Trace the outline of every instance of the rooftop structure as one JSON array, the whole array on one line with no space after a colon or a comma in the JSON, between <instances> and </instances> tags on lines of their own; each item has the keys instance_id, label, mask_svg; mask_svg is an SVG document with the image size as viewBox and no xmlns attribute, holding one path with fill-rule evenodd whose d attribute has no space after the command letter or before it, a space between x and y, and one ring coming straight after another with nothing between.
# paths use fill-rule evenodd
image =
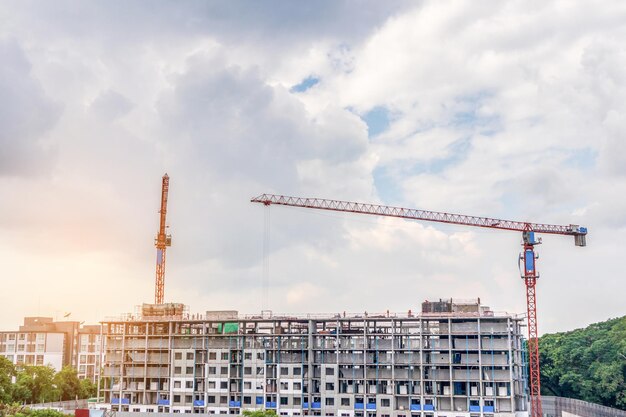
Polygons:
<instances>
[{"instance_id":1,"label":"rooftop structure","mask_svg":"<svg viewBox=\"0 0 626 417\"><path fill-rule=\"evenodd\" d=\"M527 415L521 324L523 318L504 313L494 313L478 302L440 301L424 303L422 312L309 315L303 316L266 314L256 315L240 315L233 311L209 312L203 315L159 319L152 316L131 316L102 323L103 343L106 347L103 384L99 391L110 409L123 411L237 414L246 409L273 409L280 415L298 416L307 415L352 417L519 416Z\"/></svg>"}]
</instances>

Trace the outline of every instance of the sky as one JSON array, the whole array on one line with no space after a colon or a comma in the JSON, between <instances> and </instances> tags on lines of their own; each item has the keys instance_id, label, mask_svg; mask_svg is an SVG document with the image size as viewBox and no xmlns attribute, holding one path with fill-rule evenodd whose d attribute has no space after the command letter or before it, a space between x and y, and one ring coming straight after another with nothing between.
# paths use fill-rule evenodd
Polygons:
<instances>
[{"instance_id":1,"label":"sky","mask_svg":"<svg viewBox=\"0 0 626 417\"><path fill-rule=\"evenodd\" d=\"M161 175L170 175L168 223L173 242L167 253L164 301L185 303L193 314L213 310L286 313L417 312L425 299L477 298L497 312L525 313L525 289L518 270L521 235L511 232L254 204L249 199L263 193L348 200L542 223L579 224L589 228L588 247L574 247L573 237L545 235L539 249L538 315L540 333L565 331L626 314L623 260L626 244L626 9L624 1L586 2L554 1L257 1L48 1L10 0L0 2L0 298L0 329L15 329L25 316L41 315L93 323L136 310L136 306L153 301Z\"/></svg>"}]
</instances>

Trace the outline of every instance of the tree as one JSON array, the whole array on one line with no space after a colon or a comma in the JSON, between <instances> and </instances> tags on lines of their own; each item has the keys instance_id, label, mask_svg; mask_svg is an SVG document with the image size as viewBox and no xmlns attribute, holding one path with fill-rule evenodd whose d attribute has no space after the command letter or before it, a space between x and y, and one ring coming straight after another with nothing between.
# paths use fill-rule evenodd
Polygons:
<instances>
[{"instance_id":1,"label":"tree","mask_svg":"<svg viewBox=\"0 0 626 417\"><path fill-rule=\"evenodd\" d=\"M569 332L543 335L540 339L540 357L542 393L547 394L580 399L620 409L626 410L626 316L624 317L593 324L584 329L579 329Z\"/></svg>"},{"instance_id":2,"label":"tree","mask_svg":"<svg viewBox=\"0 0 626 417\"><path fill-rule=\"evenodd\" d=\"M0 403L10 403L12 400L12 394L13 388L12 379L15 374L15 368L12 362L5 357L0 355Z\"/></svg>"},{"instance_id":3,"label":"tree","mask_svg":"<svg viewBox=\"0 0 626 417\"><path fill-rule=\"evenodd\" d=\"M79 399L86 399L97 396L97 385L88 379L80 379L79 394Z\"/></svg>"},{"instance_id":4,"label":"tree","mask_svg":"<svg viewBox=\"0 0 626 417\"><path fill-rule=\"evenodd\" d=\"M276 417L276 412L272 410L243 410L243 415L247 417Z\"/></svg>"},{"instance_id":5,"label":"tree","mask_svg":"<svg viewBox=\"0 0 626 417\"><path fill-rule=\"evenodd\" d=\"M17 374L16 382L14 386L13 395L13 400L26 403L39 403L53 401L58 399L58 392L53 382L55 371L51 366L25 366Z\"/></svg>"},{"instance_id":6,"label":"tree","mask_svg":"<svg viewBox=\"0 0 626 417\"><path fill-rule=\"evenodd\" d=\"M59 393L60 399L66 401L76 399L80 393L80 382L75 369L69 366L64 366L54 377L53 381Z\"/></svg>"}]
</instances>

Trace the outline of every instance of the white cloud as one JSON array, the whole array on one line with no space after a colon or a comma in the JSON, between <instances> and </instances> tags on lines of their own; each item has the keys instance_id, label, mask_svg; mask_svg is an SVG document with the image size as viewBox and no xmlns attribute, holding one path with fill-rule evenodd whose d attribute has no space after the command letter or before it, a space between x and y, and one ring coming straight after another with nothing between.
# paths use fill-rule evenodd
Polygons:
<instances>
[{"instance_id":1,"label":"white cloud","mask_svg":"<svg viewBox=\"0 0 626 417\"><path fill-rule=\"evenodd\" d=\"M75 299L95 287L108 304L102 316L119 313L152 298L154 256L151 239L156 230L160 177L166 170L171 176L169 221L174 240L168 259L166 299L189 303L194 310L233 309L250 312L260 309L264 207L249 203L250 197L267 192L400 204L418 208L546 222L588 224L590 247L574 249L570 238L546 237L541 251L540 311L544 330L561 330L624 313L618 295L626 290L620 276L625 227L624 129L625 6L616 1L597 7L550 2L386 2L327 1L311 6L278 2L260 8L233 2L227 4L116 2L5 3L0 8L0 119L5 127L0 133L0 193L13 197L0 206L0 227L5 235L0 250L12 292L23 293L34 276L68 309L93 321L88 303ZM271 207L270 308L292 312L416 310L425 297L478 297L498 310L524 311L523 287L516 268L519 236L508 233ZM360 117L375 107L389 110L390 128L371 140ZM291 93L289 88L311 75L320 81L304 93ZM20 315L35 314L36 300L25 298ZM42 314L53 314L58 307L41 303ZM4 326L14 325L18 318L5 316Z\"/></svg>"}]
</instances>

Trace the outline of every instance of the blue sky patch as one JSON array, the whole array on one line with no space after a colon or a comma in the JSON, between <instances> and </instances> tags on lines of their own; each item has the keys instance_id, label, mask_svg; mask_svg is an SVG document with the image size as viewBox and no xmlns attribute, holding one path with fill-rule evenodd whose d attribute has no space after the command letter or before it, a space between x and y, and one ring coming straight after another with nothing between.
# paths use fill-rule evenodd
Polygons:
<instances>
[{"instance_id":1,"label":"blue sky patch","mask_svg":"<svg viewBox=\"0 0 626 417\"><path fill-rule=\"evenodd\" d=\"M485 115L480 113L480 109L483 105L484 101L492 96L489 92L484 91L473 94L459 97L457 101L458 110L454 113L450 124L455 127L462 128L476 128L483 136L491 136L502 130L501 121L498 115Z\"/></svg>"},{"instance_id":2,"label":"blue sky patch","mask_svg":"<svg viewBox=\"0 0 626 417\"><path fill-rule=\"evenodd\" d=\"M304 79L298 84L291 87L290 92L292 92L299 93L304 92L311 88L320 82L320 79L311 75L310 75Z\"/></svg>"},{"instance_id":3,"label":"blue sky patch","mask_svg":"<svg viewBox=\"0 0 626 417\"><path fill-rule=\"evenodd\" d=\"M389 128L390 122L390 113L388 109L381 106L377 106L372 109L361 117L368 126L368 137L373 137L383 132Z\"/></svg>"},{"instance_id":4,"label":"blue sky patch","mask_svg":"<svg viewBox=\"0 0 626 417\"><path fill-rule=\"evenodd\" d=\"M379 197L384 204L391 205L398 204L402 199L402 193L400 188L393 175L390 173L388 168L384 166L378 166L373 171L373 179L376 190Z\"/></svg>"},{"instance_id":5,"label":"blue sky patch","mask_svg":"<svg viewBox=\"0 0 626 417\"><path fill-rule=\"evenodd\" d=\"M565 161L566 164L572 167L579 168L577 169L587 170L591 169L595 166L598 153L594 150L589 148L582 149L572 150L569 157Z\"/></svg>"}]
</instances>

